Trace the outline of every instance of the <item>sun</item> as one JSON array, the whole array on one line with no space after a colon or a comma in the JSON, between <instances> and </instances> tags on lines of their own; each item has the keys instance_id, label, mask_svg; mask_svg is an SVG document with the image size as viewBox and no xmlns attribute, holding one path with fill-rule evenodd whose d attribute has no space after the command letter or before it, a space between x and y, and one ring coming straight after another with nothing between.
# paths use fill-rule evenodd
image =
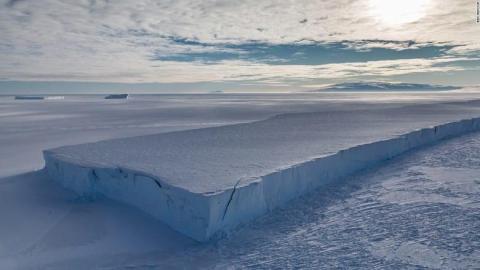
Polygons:
<instances>
[{"instance_id":1,"label":"sun","mask_svg":"<svg viewBox=\"0 0 480 270\"><path fill-rule=\"evenodd\" d=\"M425 14L429 4L430 4L430 0L368 0L369 6L369 11L371 16L378 21L388 26L400 26L404 24L414 22L422 18Z\"/></svg>"}]
</instances>

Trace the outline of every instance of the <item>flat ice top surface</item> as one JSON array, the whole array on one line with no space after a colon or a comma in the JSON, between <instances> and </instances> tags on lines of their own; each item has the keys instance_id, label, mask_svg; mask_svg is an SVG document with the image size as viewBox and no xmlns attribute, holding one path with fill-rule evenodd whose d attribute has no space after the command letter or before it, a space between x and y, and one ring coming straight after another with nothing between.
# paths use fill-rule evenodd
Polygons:
<instances>
[{"instance_id":1,"label":"flat ice top surface","mask_svg":"<svg viewBox=\"0 0 480 270\"><path fill-rule=\"evenodd\" d=\"M282 114L260 121L250 123L200 129L118 139L78 145L61 147L51 151L79 162L102 167L120 167L136 170L158 178L172 185L197 193L208 193L221 191L232 187L240 180L245 183L252 179L268 174L280 169L357 145L376 141L409 132L418 129L453 121L480 116L480 102L471 102L426 104L389 108L381 104L371 104L368 109L349 110L345 107L321 112Z\"/></svg>"}]
</instances>

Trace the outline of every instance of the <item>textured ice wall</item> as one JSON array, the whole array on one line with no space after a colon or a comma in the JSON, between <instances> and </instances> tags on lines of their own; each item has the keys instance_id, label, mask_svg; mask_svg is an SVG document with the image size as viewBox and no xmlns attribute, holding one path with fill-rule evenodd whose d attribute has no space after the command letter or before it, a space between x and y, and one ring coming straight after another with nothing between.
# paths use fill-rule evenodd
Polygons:
<instances>
[{"instance_id":1,"label":"textured ice wall","mask_svg":"<svg viewBox=\"0 0 480 270\"><path fill-rule=\"evenodd\" d=\"M322 156L312 160L294 165L254 179L240 179L233 188L211 193L195 193L169 184L155 176L148 175L139 171L97 163L91 164L50 151L44 151L45 166L49 175L65 187L74 191L83 196L93 199L103 196L133 205L170 225L174 229L199 241L206 241L219 232L228 230L263 214L309 191L347 176L410 150L436 142L440 140L480 130L480 117L440 125L413 131L409 133L391 138L342 150L334 154Z\"/></svg>"}]
</instances>

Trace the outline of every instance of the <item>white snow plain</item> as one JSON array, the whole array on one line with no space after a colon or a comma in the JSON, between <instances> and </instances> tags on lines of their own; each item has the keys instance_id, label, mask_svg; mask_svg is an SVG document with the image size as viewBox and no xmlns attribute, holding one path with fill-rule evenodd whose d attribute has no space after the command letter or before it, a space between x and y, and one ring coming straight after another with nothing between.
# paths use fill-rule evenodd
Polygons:
<instances>
[{"instance_id":1,"label":"white snow plain","mask_svg":"<svg viewBox=\"0 0 480 270\"><path fill-rule=\"evenodd\" d=\"M334 110L360 110L368 107L373 103L388 107L400 107L410 102L425 103L442 101L469 100L475 97L479 93L457 92L410 94L382 93L383 95L363 93L359 94L341 93L311 94L223 94L201 95L148 95L132 96L127 100L103 100L103 95L68 96L65 100L42 100L38 101L14 100L13 96L0 96L0 157L8 157L0 162L0 177L9 176L42 168L44 164L42 154L43 150L60 146L91 142L108 139L127 137L173 131L256 121L268 118L278 114L304 112L316 112Z\"/></svg>"},{"instance_id":2,"label":"white snow plain","mask_svg":"<svg viewBox=\"0 0 480 270\"><path fill-rule=\"evenodd\" d=\"M386 219L381 230L397 238L388 237L381 243L386 250L398 250L396 258L376 252L375 259L364 246L376 243L368 220L380 220L362 211L365 216L360 223L356 216L348 224L348 215L354 215L354 205L346 205L337 223L320 218L328 214L317 204L302 204L303 199L287 206L291 210L278 210L225 239L212 244L200 245L174 232L161 223L127 206L106 200L90 202L59 188L41 171L32 171L42 167L41 150L68 144L88 142L97 140L260 120L279 114L308 112L365 110L374 105L385 108L400 108L411 103L428 103L456 99L466 100L476 98L473 94L384 95L381 100L367 95L329 95L225 95L134 97L127 102L105 102L96 97L79 97L56 101L29 102L0 98L1 145L0 182L0 240L0 268L14 269L113 268L182 268L194 266L212 268L232 264L240 268L257 266L266 268L293 265L319 266L323 265L344 266L354 263L365 265L371 263L382 266L395 265L428 265L432 260L412 257L401 252L413 246L422 247L426 254L438 254L434 267L449 259L453 265L462 258L453 256L460 254L472 265L478 265L473 252L479 240L468 236L469 229L478 226L478 219L468 219L464 212L454 219L460 220L466 234L449 235L448 229L453 230L452 222L442 223L431 221L428 227L436 233L445 233L445 246L462 240L462 248L453 250L441 245L433 248L421 239L430 239L420 231L420 239L410 238L403 245L401 233L426 223L416 224L410 220L410 227L404 229L400 218L395 224ZM401 188L400 178L398 192L392 198L402 197L402 204L407 206L438 202L421 200ZM477 175L478 167L468 170L450 170L448 157L441 156L438 166L445 166L445 170L469 178ZM309 228L302 228L301 223L322 228L327 232L332 228L331 248L322 237L328 234L309 235ZM332 230L356 224L366 231L359 236L353 229L340 234ZM461 204L465 191L459 191L455 200L449 200L438 208L440 217L448 219L441 211L451 201ZM344 198L335 194L338 186L323 196L339 202L334 205L342 205ZM469 144L461 143L463 152L472 155L467 161L475 159L475 151L468 149ZM357 247L350 246L350 239L366 235ZM452 149L454 161L461 164L458 150ZM266 220L271 220L262 230L248 228L260 226ZM349 249L347 261L344 256L340 247ZM458 182L456 190L462 189L463 182ZM478 215L478 207L468 208ZM376 198L359 197L358 200L371 200ZM380 215L397 214L380 211ZM430 182L438 181L434 174ZM432 217L431 211L423 219ZM288 256L288 250L297 257ZM302 244L301 239L313 249ZM374 207L370 214L377 214ZM376 180L384 180L380 174ZM436 226L445 228L435 231ZM391 172L397 176L402 173Z\"/></svg>"}]
</instances>

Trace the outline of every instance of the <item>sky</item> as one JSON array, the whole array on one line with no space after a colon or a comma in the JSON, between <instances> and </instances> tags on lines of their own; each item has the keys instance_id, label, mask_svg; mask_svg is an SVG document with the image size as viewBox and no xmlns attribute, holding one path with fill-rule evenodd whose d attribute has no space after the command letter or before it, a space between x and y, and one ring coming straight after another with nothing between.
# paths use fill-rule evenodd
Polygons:
<instances>
[{"instance_id":1,"label":"sky","mask_svg":"<svg viewBox=\"0 0 480 270\"><path fill-rule=\"evenodd\" d=\"M0 0L0 93L33 91L82 92L130 91L137 92L158 92L267 91L291 91L315 89L334 83L368 81L404 82L468 86L480 84L480 23L477 23L477 2L473 0L222 0Z\"/></svg>"}]
</instances>

